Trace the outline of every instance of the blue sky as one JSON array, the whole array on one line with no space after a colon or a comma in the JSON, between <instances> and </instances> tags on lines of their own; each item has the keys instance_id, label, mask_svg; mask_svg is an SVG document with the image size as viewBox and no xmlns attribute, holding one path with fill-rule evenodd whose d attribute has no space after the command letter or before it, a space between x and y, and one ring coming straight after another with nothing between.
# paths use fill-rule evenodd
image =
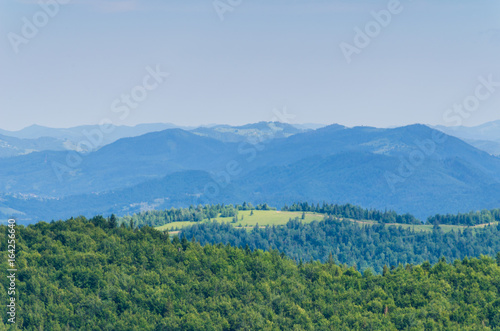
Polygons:
<instances>
[{"instance_id":1,"label":"blue sky","mask_svg":"<svg viewBox=\"0 0 500 331\"><path fill-rule=\"evenodd\" d=\"M373 33L368 46L351 55L349 64L340 47L342 43L355 46L356 27L363 31L375 21L372 12L388 11L392 1L258 0L219 0L219 8L231 8L220 17L211 0L174 1L166 0L73 0L59 7L58 12L41 25L35 37L25 38L23 27L26 21L33 23L34 16L43 19L42 9L36 0L9 0L0 4L0 128L14 130L33 124L55 127L65 127L109 121L116 125L158 122L170 122L182 125L196 125L214 123L241 124L275 119L273 110L286 108L292 123L338 123L350 126L367 125L383 127L419 123L453 125L457 116L445 116L447 110L475 93L482 76L500 83L500 2L488 0L399 1L397 13L391 14L390 22ZM500 88L495 88L471 113L459 115L461 125L475 125L500 118ZM145 95L140 95L144 77L157 68L170 74ZM141 97L125 111L122 96L131 93L134 87ZM24 38L24 42L13 46L17 37Z\"/></svg>"}]
</instances>

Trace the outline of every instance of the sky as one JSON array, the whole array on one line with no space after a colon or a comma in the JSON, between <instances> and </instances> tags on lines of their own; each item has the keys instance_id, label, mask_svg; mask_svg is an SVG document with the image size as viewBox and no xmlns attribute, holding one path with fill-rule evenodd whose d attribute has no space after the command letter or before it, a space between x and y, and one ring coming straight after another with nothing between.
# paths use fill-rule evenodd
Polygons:
<instances>
[{"instance_id":1,"label":"sky","mask_svg":"<svg viewBox=\"0 0 500 331\"><path fill-rule=\"evenodd\" d=\"M34 124L52 127L68 127L86 124L111 123L117 125L164 122L193 126L215 123L236 125L261 121L281 120L292 124L311 123L390 127L416 123L473 126L500 118L500 2L489 0L392 0L388 1L358 0L197 0L183 1L161 0L41 0L42 6L38 0L0 0L0 129L15 130Z\"/></svg>"}]
</instances>

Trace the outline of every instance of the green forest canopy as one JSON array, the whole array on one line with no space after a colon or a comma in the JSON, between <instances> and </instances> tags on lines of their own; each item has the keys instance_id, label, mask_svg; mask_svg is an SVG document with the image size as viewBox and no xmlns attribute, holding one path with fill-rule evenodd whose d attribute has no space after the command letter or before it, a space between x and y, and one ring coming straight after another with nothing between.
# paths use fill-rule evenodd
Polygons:
<instances>
[{"instance_id":1,"label":"green forest canopy","mask_svg":"<svg viewBox=\"0 0 500 331\"><path fill-rule=\"evenodd\" d=\"M445 330L500 329L500 255L496 260L490 257L468 258L446 262L443 257L433 266L426 261L420 265L400 264L392 270L386 266L380 276L368 270L360 273L356 268L337 264L332 258L324 263L314 262L297 263L276 250L269 251L242 249L227 245L201 245L176 236L171 241L168 235L148 227L132 228L101 217L81 218L18 227L17 262L18 327L27 330L57 330L76 329L99 330L354 330ZM0 301L7 302L7 277L1 277ZM6 238L7 228L0 225L0 235ZM5 305L0 305L0 312L5 323ZM4 239L0 243L2 251L7 251L6 243ZM0 264L5 271L7 267L5 257Z\"/></svg>"},{"instance_id":2,"label":"green forest canopy","mask_svg":"<svg viewBox=\"0 0 500 331\"><path fill-rule=\"evenodd\" d=\"M202 244L212 244L221 243L239 247L267 250L277 249L296 261L318 260L325 262L331 254L335 260L348 265L355 266L360 270L371 268L377 273L381 273L384 265L395 266L408 263L419 264L425 261L436 263L442 257L451 260L467 257L477 257L482 254L493 256L500 250L500 225L494 225L481 228L458 230L444 232L437 225L429 231L416 230L411 227L388 225L382 223L361 225L353 222L329 218L319 222L304 223L299 219L292 220L284 226L267 226L263 228L256 226L250 231L233 227L229 224L213 222L196 224L182 229L181 236L194 238Z\"/></svg>"}]
</instances>

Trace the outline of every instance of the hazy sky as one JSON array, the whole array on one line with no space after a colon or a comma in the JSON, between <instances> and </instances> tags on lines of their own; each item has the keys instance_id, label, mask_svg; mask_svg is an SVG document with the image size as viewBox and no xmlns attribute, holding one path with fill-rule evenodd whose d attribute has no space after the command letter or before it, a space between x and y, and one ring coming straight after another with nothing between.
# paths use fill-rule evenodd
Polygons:
<instances>
[{"instance_id":1,"label":"hazy sky","mask_svg":"<svg viewBox=\"0 0 500 331\"><path fill-rule=\"evenodd\" d=\"M0 128L14 130L33 124L61 127L98 123L104 119L118 125L169 121L183 126L216 123L239 124L276 119L273 110L285 111L296 116L290 122L338 123L350 126L356 125L391 126L415 123L475 125L500 118L500 75L500 1L484 0L400 0L383 1L363 0L344 1L308 0L197 0L183 1L159 0L75 0L43 10L36 0L0 0ZM469 111L449 108L464 102ZM157 69L170 75L151 75ZM359 31L367 29L369 35L357 35ZM371 12L379 12L378 23Z\"/></svg>"}]
</instances>

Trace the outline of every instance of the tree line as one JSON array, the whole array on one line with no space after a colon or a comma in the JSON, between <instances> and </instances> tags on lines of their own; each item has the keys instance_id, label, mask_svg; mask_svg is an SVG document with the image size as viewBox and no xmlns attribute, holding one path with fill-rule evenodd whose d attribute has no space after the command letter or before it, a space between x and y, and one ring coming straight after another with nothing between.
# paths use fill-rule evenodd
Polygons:
<instances>
[{"instance_id":1,"label":"tree line","mask_svg":"<svg viewBox=\"0 0 500 331\"><path fill-rule=\"evenodd\" d=\"M307 202L298 202L288 206L286 205L280 210L285 211L291 211L314 212L335 216L341 218L348 218L358 220L371 220L383 223L419 224L423 223L412 215L407 213L402 215L397 214L395 211L386 211L382 212L374 209L365 209L361 207L348 204L341 205L337 204L330 204L323 202L321 206L318 202L316 205L314 203L310 204Z\"/></svg>"},{"instance_id":2,"label":"tree line","mask_svg":"<svg viewBox=\"0 0 500 331\"><path fill-rule=\"evenodd\" d=\"M444 215L436 215L428 218L427 222L431 224L463 225L468 226L472 226L476 225L489 223L494 222L500 222L500 209L494 209L492 210L484 210L466 213L459 213L455 215L450 214Z\"/></svg>"},{"instance_id":3,"label":"tree line","mask_svg":"<svg viewBox=\"0 0 500 331\"><path fill-rule=\"evenodd\" d=\"M136 226L145 226L156 227L175 222L200 222L204 220L210 220L219 217L238 217L238 211L245 210L276 210L276 208L271 207L264 203L254 206L250 203L245 202L242 204L230 205L221 204L190 206L187 208L174 208L163 210L155 210L147 211L136 214L124 216L118 219L120 223L130 224L131 222Z\"/></svg>"}]
</instances>

